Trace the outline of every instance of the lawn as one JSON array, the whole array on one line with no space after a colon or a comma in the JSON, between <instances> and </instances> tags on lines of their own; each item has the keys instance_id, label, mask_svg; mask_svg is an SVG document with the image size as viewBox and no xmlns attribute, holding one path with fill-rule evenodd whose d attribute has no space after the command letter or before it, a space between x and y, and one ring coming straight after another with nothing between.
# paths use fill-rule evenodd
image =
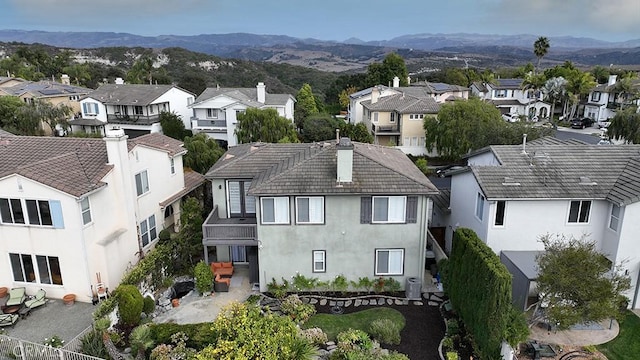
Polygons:
<instances>
[{"instance_id":1,"label":"lawn","mask_svg":"<svg viewBox=\"0 0 640 360\"><path fill-rule=\"evenodd\" d=\"M637 334L640 334L640 318L631 312L627 312L626 316L620 324L620 333L615 339L607 343L596 346L602 353L606 355L609 360L633 360L638 359L638 354L640 354L640 339Z\"/></svg>"},{"instance_id":2,"label":"lawn","mask_svg":"<svg viewBox=\"0 0 640 360\"><path fill-rule=\"evenodd\" d=\"M310 328L319 327L325 332L330 340L335 340L337 334L350 328L361 330L368 333L371 324L374 320L381 319L389 319L396 323L400 324L400 329L404 328L405 324L405 318L399 311L391 308L379 307L381 308L373 308L353 313L340 315L328 314L317 314L313 316L304 324L304 328Z\"/></svg>"}]
</instances>

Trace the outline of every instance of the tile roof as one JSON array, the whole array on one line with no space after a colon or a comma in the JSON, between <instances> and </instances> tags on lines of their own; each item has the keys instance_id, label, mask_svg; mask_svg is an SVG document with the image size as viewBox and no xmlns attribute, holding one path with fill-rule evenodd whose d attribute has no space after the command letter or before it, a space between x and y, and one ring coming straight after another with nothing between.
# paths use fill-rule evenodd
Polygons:
<instances>
[{"instance_id":1,"label":"tile roof","mask_svg":"<svg viewBox=\"0 0 640 360\"><path fill-rule=\"evenodd\" d=\"M265 103L263 104L259 103L257 97L257 88L206 88L204 92L196 99L195 103L201 102L223 95L227 96L245 104L246 106L257 107L264 105L276 106L279 105L284 106L289 99L294 99L293 95L287 94L275 94L265 93Z\"/></svg>"},{"instance_id":2,"label":"tile roof","mask_svg":"<svg viewBox=\"0 0 640 360\"><path fill-rule=\"evenodd\" d=\"M510 78L508 79L495 79L495 84L486 84L494 89L521 89L522 85L523 79L519 78Z\"/></svg>"},{"instance_id":3,"label":"tile roof","mask_svg":"<svg viewBox=\"0 0 640 360\"><path fill-rule=\"evenodd\" d=\"M484 83L480 81L476 81L472 83L472 86L474 86L479 90L477 91L483 92L487 92L488 90Z\"/></svg>"},{"instance_id":4,"label":"tile roof","mask_svg":"<svg viewBox=\"0 0 640 360\"><path fill-rule=\"evenodd\" d=\"M419 81L411 84L409 88L422 88L428 94L440 94L448 92L456 92L467 91L471 90L467 87L456 85L438 82ZM398 88L394 88L402 91L408 88L406 87L400 87Z\"/></svg>"},{"instance_id":5,"label":"tile roof","mask_svg":"<svg viewBox=\"0 0 640 360\"><path fill-rule=\"evenodd\" d=\"M84 95L94 90L91 89L72 85L66 85L61 83L50 81L40 81L36 82L27 81L13 86L3 88L4 91L15 96L19 96L26 93L30 93L37 97L52 97L76 95Z\"/></svg>"},{"instance_id":6,"label":"tile roof","mask_svg":"<svg viewBox=\"0 0 640 360\"><path fill-rule=\"evenodd\" d=\"M506 145L490 146L491 150L501 165L495 166L474 166L470 167L484 194L491 199L606 199L618 204L627 204L640 201L640 145L622 145L606 146L590 145L572 142L557 143L540 141L528 143L524 155L521 145Z\"/></svg>"},{"instance_id":7,"label":"tile roof","mask_svg":"<svg viewBox=\"0 0 640 360\"><path fill-rule=\"evenodd\" d=\"M177 87L173 85L160 85L138 84L104 84L84 97L86 98L92 98L101 102L107 105L131 105L146 106L151 104L159 97L171 89ZM179 89L185 92L186 90Z\"/></svg>"},{"instance_id":8,"label":"tile roof","mask_svg":"<svg viewBox=\"0 0 640 360\"><path fill-rule=\"evenodd\" d=\"M4 130L0 128L0 139L1 137L18 136L14 134Z\"/></svg>"},{"instance_id":9,"label":"tile roof","mask_svg":"<svg viewBox=\"0 0 640 360\"><path fill-rule=\"evenodd\" d=\"M353 182L338 185L336 181L336 143L331 142L293 144L271 144L259 143L245 144L230 148L210 170L205 176L209 179L242 178L253 178L249 193L253 195L337 194L343 193L352 194L437 194L438 190L417 168L406 155L397 149L381 146L354 142L353 163Z\"/></svg>"},{"instance_id":10,"label":"tile roof","mask_svg":"<svg viewBox=\"0 0 640 360\"><path fill-rule=\"evenodd\" d=\"M178 154L186 153L187 150L183 147L183 142L164 135L159 133L150 133L129 140L127 144L130 152L135 146L139 145L148 147L162 151L167 152L170 157L172 157Z\"/></svg>"},{"instance_id":11,"label":"tile roof","mask_svg":"<svg viewBox=\"0 0 640 360\"><path fill-rule=\"evenodd\" d=\"M440 106L434 99L430 97L418 98L413 96L402 94L397 94L380 98L377 102L373 103L369 100L361 102L362 106L372 111L396 111L400 113L438 113Z\"/></svg>"}]
</instances>

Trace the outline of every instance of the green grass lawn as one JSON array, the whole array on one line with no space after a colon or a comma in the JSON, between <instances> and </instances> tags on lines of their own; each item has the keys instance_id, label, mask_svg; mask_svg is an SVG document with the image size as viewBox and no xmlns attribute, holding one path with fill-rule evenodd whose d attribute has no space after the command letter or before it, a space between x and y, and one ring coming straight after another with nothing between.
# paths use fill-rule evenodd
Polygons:
<instances>
[{"instance_id":1,"label":"green grass lawn","mask_svg":"<svg viewBox=\"0 0 640 360\"><path fill-rule=\"evenodd\" d=\"M354 313L338 315L330 314L317 314L313 316L304 324L303 329L319 327L326 333L329 339L335 341L337 334L350 328L361 330L368 333L371 324L374 320L381 319L389 319L396 323L401 324L400 329L404 328L405 324L405 318L400 312L394 309L381 307L369 309Z\"/></svg>"},{"instance_id":2,"label":"green grass lawn","mask_svg":"<svg viewBox=\"0 0 640 360\"><path fill-rule=\"evenodd\" d=\"M607 343L596 346L602 353L606 355L609 360L637 360L640 353L640 337L638 336L640 333L640 318L631 312L628 312L625 318L620 324L620 333L615 339Z\"/></svg>"}]
</instances>

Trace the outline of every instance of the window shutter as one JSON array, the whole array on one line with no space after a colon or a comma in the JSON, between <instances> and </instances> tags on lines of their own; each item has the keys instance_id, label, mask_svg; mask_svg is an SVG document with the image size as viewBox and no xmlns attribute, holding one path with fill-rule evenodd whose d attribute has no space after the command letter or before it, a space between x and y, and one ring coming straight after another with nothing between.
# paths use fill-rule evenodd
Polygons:
<instances>
[{"instance_id":1,"label":"window shutter","mask_svg":"<svg viewBox=\"0 0 640 360\"><path fill-rule=\"evenodd\" d=\"M361 197L361 202L360 223L363 224L367 224L371 223L372 215L372 198L370 197Z\"/></svg>"},{"instance_id":2,"label":"window shutter","mask_svg":"<svg viewBox=\"0 0 640 360\"><path fill-rule=\"evenodd\" d=\"M416 223L417 221L417 211L418 197L416 196L409 196L407 197L406 212L406 222L409 223Z\"/></svg>"},{"instance_id":3,"label":"window shutter","mask_svg":"<svg viewBox=\"0 0 640 360\"><path fill-rule=\"evenodd\" d=\"M56 200L50 200L49 202L49 206L51 214L51 216L54 228L59 229L63 229L64 227L63 213L61 208L61 204L60 201Z\"/></svg>"}]
</instances>

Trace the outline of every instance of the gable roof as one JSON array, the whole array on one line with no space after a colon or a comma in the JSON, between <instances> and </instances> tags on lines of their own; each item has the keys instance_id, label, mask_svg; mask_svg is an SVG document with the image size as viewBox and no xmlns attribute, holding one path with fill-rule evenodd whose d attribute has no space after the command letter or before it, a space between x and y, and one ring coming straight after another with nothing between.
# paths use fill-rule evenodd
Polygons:
<instances>
[{"instance_id":1,"label":"gable roof","mask_svg":"<svg viewBox=\"0 0 640 360\"><path fill-rule=\"evenodd\" d=\"M171 157L188 152L183 146L182 142L159 133L150 133L129 140L127 144L128 146L128 150L131 151L135 146L139 145L166 152Z\"/></svg>"},{"instance_id":2,"label":"gable roof","mask_svg":"<svg viewBox=\"0 0 640 360\"><path fill-rule=\"evenodd\" d=\"M495 79L495 83L487 83L484 85L488 88L499 89L517 89L521 89L522 85L523 79L519 78L511 78L507 79Z\"/></svg>"},{"instance_id":3,"label":"gable roof","mask_svg":"<svg viewBox=\"0 0 640 360\"><path fill-rule=\"evenodd\" d=\"M158 98L173 88L176 88L192 95L191 93L176 86L172 85L128 84L104 84L83 98L92 98L106 105L129 105L146 106L152 104Z\"/></svg>"},{"instance_id":4,"label":"gable roof","mask_svg":"<svg viewBox=\"0 0 640 360\"><path fill-rule=\"evenodd\" d=\"M374 103L370 100L364 101L361 103L363 107L373 111L396 111L400 113L438 113L440 106L433 98L429 97L418 98L413 96L402 94L397 94L383 97Z\"/></svg>"},{"instance_id":5,"label":"gable roof","mask_svg":"<svg viewBox=\"0 0 640 360\"><path fill-rule=\"evenodd\" d=\"M287 94L275 94L265 93L265 102L263 103L258 102L257 95L257 88L215 88L206 88L202 94L198 96L194 104L200 103L222 95L229 97L251 107L259 107L264 105L271 106L282 106L286 105L289 99L294 99L293 95Z\"/></svg>"},{"instance_id":6,"label":"gable roof","mask_svg":"<svg viewBox=\"0 0 640 360\"><path fill-rule=\"evenodd\" d=\"M38 98L54 97L76 95L84 95L92 91L92 89L77 86L69 85L51 81L40 81L36 82L26 81L9 87L4 87L2 90L11 95L20 96L26 93L30 93L34 96Z\"/></svg>"},{"instance_id":7,"label":"gable roof","mask_svg":"<svg viewBox=\"0 0 640 360\"><path fill-rule=\"evenodd\" d=\"M337 184L336 177L336 141L327 142L295 144L271 144L259 143L245 144L230 148L206 174L207 179L220 179L237 178L252 179L249 195L352 194L437 194L438 190L417 168L406 155L397 149L376 145L353 142L353 182Z\"/></svg>"},{"instance_id":8,"label":"gable roof","mask_svg":"<svg viewBox=\"0 0 640 360\"><path fill-rule=\"evenodd\" d=\"M33 180L76 197L80 197L105 185L102 179L114 166L109 165L105 141L103 139L89 138L19 136L5 137L0 136L0 178L16 174ZM170 156L177 151L177 146L180 142L160 134L151 134L127 141L129 149L141 145L168 152ZM164 142L158 136L166 138Z\"/></svg>"},{"instance_id":9,"label":"gable roof","mask_svg":"<svg viewBox=\"0 0 640 360\"><path fill-rule=\"evenodd\" d=\"M605 199L621 205L640 201L640 145L626 145L604 146L582 144L574 142L559 143L529 143L524 154L521 145L507 145L491 146L490 149L496 157L501 165L495 166L470 166L471 170L486 197L490 199Z\"/></svg>"},{"instance_id":10,"label":"gable roof","mask_svg":"<svg viewBox=\"0 0 640 360\"><path fill-rule=\"evenodd\" d=\"M421 89L428 94L441 94L449 92L462 92L471 90L467 87L456 85L439 82L417 81L419 82L411 83L409 87L403 87L395 88L403 91L406 89Z\"/></svg>"}]
</instances>

